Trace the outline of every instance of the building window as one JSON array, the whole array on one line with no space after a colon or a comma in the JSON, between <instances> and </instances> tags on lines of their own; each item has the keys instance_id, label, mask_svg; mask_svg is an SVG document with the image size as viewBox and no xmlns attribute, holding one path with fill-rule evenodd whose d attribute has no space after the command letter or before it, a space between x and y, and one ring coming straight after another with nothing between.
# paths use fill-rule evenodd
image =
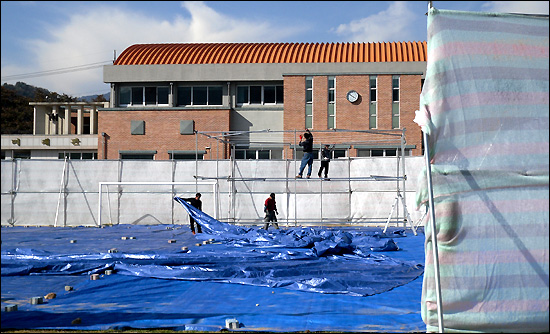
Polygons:
<instances>
[{"instance_id":1,"label":"building window","mask_svg":"<svg viewBox=\"0 0 550 334\"><path fill-rule=\"evenodd\" d=\"M17 151L13 151L13 159L31 159L31 153L30 151L22 150L15 150Z\"/></svg>"},{"instance_id":2,"label":"building window","mask_svg":"<svg viewBox=\"0 0 550 334\"><path fill-rule=\"evenodd\" d=\"M223 91L222 86L181 86L177 88L177 106L219 105L223 105L222 99L223 95Z\"/></svg>"},{"instance_id":3,"label":"building window","mask_svg":"<svg viewBox=\"0 0 550 334\"><path fill-rule=\"evenodd\" d=\"M97 153L89 152L82 152L84 153L78 152L73 152L67 153L69 152L60 152L58 155L58 159L64 159L66 158L72 160L97 160Z\"/></svg>"},{"instance_id":4,"label":"building window","mask_svg":"<svg viewBox=\"0 0 550 334\"><path fill-rule=\"evenodd\" d=\"M263 104L264 105L282 104L284 100L283 86L279 85L268 85L264 86L258 85L252 86L237 86L237 105Z\"/></svg>"},{"instance_id":5,"label":"building window","mask_svg":"<svg viewBox=\"0 0 550 334\"><path fill-rule=\"evenodd\" d=\"M335 116L336 118L335 111L335 77L333 76L329 76L328 79L328 114L327 127L330 129L335 129Z\"/></svg>"},{"instance_id":6,"label":"building window","mask_svg":"<svg viewBox=\"0 0 550 334\"><path fill-rule=\"evenodd\" d=\"M150 154L146 153L142 154L136 153L121 153L120 155L120 159L123 160L154 160L154 154Z\"/></svg>"},{"instance_id":7,"label":"building window","mask_svg":"<svg viewBox=\"0 0 550 334\"><path fill-rule=\"evenodd\" d=\"M146 86L148 87L139 86L131 87L127 86L122 86L119 90L119 106L123 107L126 106L168 106L169 86Z\"/></svg>"},{"instance_id":8,"label":"building window","mask_svg":"<svg viewBox=\"0 0 550 334\"><path fill-rule=\"evenodd\" d=\"M394 148L379 148L375 149L357 149L357 157L396 157L399 150ZM405 155L410 157L411 153L411 149L405 149Z\"/></svg>"},{"instance_id":9,"label":"building window","mask_svg":"<svg viewBox=\"0 0 550 334\"><path fill-rule=\"evenodd\" d=\"M194 154L196 153L169 153L169 159L174 160L203 160L203 158L204 154L202 153Z\"/></svg>"},{"instance_id":10,"label":"building window","mask_svg":"<svg viewBox=\"0 0 550 334\"><path fill-rule=\"evenodd\" d=\"M400 87L400 78L398 75L394 75L393 77L392 75L392 127L393 129L397 129L399 128L400 118L399 103Z\"/></svg>"},{"instance_id":11,"label":"building window","mask_svg":"<svg viewBox=\"0 0 550 334\"><path fill-rule=\"evenodd\" d=\"M243 160L247 159L248 160L263 160L278 159L282 159L282 149L235 149L235 154L234 158Z\"/></svg>"},{"instance_id":12,"label":"building window","mask_svg":"<svg viewBox=\"0 0 550 334\"><path fill-rule=\"evenodd\" d=\"M305 110L305 128L310 129L312 128L313 122L313 98L312 100L313 94L313 78L311 77L306 77L306 94L305 103L306 101Z\"/></svg>"},{"instance_id":13,"label":"building window","mask_svg":"<svg viewBox=\"0 0 550 334\"><path fill-rule=\"evenodd\" d=\"M377 127L377 76L370 76L369 82L370 84L370 93L369 116L369 128L372 129L376 129Z\"/></svg>"}]
</instances>

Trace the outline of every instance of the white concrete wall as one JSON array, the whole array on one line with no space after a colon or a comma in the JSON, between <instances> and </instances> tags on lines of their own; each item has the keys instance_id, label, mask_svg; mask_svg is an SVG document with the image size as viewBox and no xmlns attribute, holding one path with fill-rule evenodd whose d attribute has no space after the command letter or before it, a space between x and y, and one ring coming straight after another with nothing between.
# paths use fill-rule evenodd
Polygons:
<instances>
[{"instance_id":1,"label":"white concrete wall","mask_svg":"<svg viewBox=\"0 0 550 334\"><path fill-rule=\"evenodd\" d=\"M419 221L425 211L416 211L415 202L418 175L423 171L424 163L423 157L406 157L405 193L402 182L393 181L357 180L353 178L367 178L373 175L395 177L397 172L397 158L371 158L337 159L330 163L330 181L321 181L316 177L312 179L295 180L294 176L299 167L299 161L287 160L237 160L233 167L231 161L167 161L69 160L65 166L64 160L3 160L1 182L1 225L50 226L99 226L99 183L120 181L127 182L190 182L186 185L138 185L106 186L102 187L101 210L101 224L188 224L188 216L179 203L173 201L173 196L192 197L197 191L202 193L203 208L206 213L223 221L244 224L262 224L264 202L271 192L275 192L279 214L278 219L283 225L357 223L383 226L388 218L396 199L398 185L402 193L413 222ZM402 221L404 216L402 204L399 200L399 220L395 212L392 222ZM319 166L319 161L315 160L313 167L315 177ZM229 177L246 179L232 181Z\"/></svg>"}]
</instances>

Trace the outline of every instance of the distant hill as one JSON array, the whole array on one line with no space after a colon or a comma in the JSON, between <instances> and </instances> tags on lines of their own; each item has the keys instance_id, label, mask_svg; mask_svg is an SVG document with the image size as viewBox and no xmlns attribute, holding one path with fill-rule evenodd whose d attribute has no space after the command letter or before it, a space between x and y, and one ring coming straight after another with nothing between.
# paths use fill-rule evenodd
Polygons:
<instances>
[{"instance_id":1,"label":"distant hill","mask_svg":"<svg viewBox=\"0 0 550 334\"><path fill-rule=\"evenodd\" d=\"M103 94L92 95L84 96L78 98L77 97L78 101L89 102L97 101L97 100L101 95L106 100L104 101L109 101L110 97L110 92Z\"/></svg>"},{"instance_id":2,"label":"distant hill","mask_svg":"<svg viewBox=\"0 0 550 334\"><path fill-rule=\"evenodd\" d=\"M80 101L85 102L91 102L98 101L98 98L103 97L104 101L109 101L110 95L110 91L104 94L100 94L77 97L73 97L66 94L59 94L55 92L50 91L47 89L30 85L23 82L18 82L14 85L5 83L1 86L12 91L17 95L29 98L33 102L44 102L48 101L53 102L76 102Z\"/></svg>"}]
</instances>

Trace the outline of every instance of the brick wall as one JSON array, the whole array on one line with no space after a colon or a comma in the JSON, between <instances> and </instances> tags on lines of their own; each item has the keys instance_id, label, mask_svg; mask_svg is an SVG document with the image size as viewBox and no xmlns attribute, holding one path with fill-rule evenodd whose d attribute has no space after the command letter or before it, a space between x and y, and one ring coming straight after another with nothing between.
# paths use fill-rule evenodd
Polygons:
<instances>
[{"instance_id":1,"label":"brick wall","mask_svg":"<svg viewBox=\"0 0 550 334\"><path fill-rule=\"evenodd\" d=\"M168 151L174 150L203 151L207 146L212 147L203 158L208 159L216 159L217 155L216 148L218 142L203 135L180 135L180 120L194 120L195 131L229 131L230 110L148 110L143 110L101 110L98 114L98 121L100 132L105 132L107 140L106 151L101 134L99 134L98 159L119 159L119 150L151 150L156 151L155 160L165 160L169 159ZM145 122L145 135L131 135L131 121L141 120ZM228 158L226 146L222 151L220 147L220 159Z\"/></svg>"},{"instance_id":2,"label":"brick wall","mask_svg":"<svg viewBox=\"0 0 550 334\"><path fill-rule=\"evenodd\" d=\"M370 88L368 75L338 75L336 79L336 128L342 130L369 130L369 118ZM348 132L314 132L316 131L327 131L328 105L328 76L313 76L313 126L312 131L316 144L323 143L335 144L364 142L371 141L371 144L382 141L390 142L394 144L398 143L398 137L370 133ZM401 75L400 82L400 128L406 128L405 136L408 145L416 145L412 155L422 155L421 146L421 132L419 126L414 123L415 112L418 108L421 89L421 75ZM303 134L305 125L305 76L285 76L284 81L285 102L284 125L284 130L296 130L297 135ZM378 111L377 130L392 130L392 75L378 75L378 97L377 101ZM350 89L358 92L360 97L358 101L351 103L347 100L347 93ZM293 133L285 133L285 142L294 143L295 139ZM349 152L350 156L356 156L356 150L352 148ZM291 151L287 151L284 156L291 157Z\"/></svg>"}]
</instances>

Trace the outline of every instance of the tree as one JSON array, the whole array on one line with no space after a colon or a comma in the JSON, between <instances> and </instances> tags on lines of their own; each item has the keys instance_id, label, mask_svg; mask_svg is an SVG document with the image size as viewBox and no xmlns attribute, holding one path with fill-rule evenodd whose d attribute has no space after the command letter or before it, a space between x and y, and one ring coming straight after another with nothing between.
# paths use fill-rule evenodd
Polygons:
<instances>
[{"instance_id":1,"label":"tree","mask_svg":"<svg viewBox=\"0 0 550 334\"><path fill-rule=\"evenodd\" d=\"M34 115L33 107L29 105L30 98L18 95L12 90L2 86L1 89L1 117L2 121L0 127L1 134L33 134L33 113Z\"/></svg>"}]
</instances>

